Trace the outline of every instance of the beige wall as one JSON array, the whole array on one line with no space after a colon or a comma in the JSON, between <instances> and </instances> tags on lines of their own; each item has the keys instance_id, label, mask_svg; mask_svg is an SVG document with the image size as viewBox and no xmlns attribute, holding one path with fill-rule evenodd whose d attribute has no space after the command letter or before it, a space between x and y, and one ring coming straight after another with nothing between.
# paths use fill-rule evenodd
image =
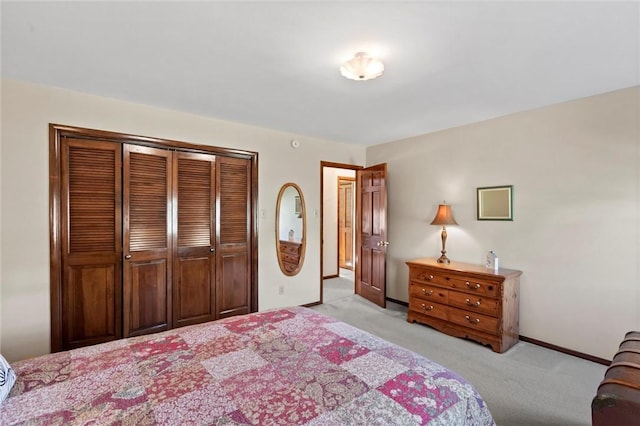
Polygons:
<instances>
[{"instance_id":1,"label":"beige wall","mask_svg":"<svg viewBox=\"0 0 640 426\"><path fill-rule=\"evenodd\" d=\"M311 303L319 300L320 278L320 219L312 213L320 209L320 162L325 161L364 165L364 147L345 144L212 119L69 91L4 80L1 87L1 166L0 321L0 351L11 361L48 352L50 331L49 286L48 149L48 123L54 123L255 151L259 152L259 306L261 310L273 307ZM280 272L275 251L275 214L277 194L282 184L292 181L298 184L304 193L308 214L307 230L308 236L306 260L301 272L296 277L287 277ZM300 147L294 150L289 143L294 137L300 141ZM284 286L284 295L278 295L279 285Z\"/></svg>"},{"instance_id":2,"label":"beige wall","mask_svg":"<svg viewBox=\"0 0 640 426\"><path fill-rule=\"evenodd\" d=\"M440 227L430 225L439 203L445 200L451 205L459 226L448 227L447 256L454 260L481 264L487 250L496 250L502 267L521 269L520 330L522 335L610 360L626 330L640 329L640 89L635 87L373 147L367 148L367 165L388 162L388 236L391 243L388 250L387 292L389 297L406 301L408 270L404 262L413 258L438 256L440 249ZM514 184L514 222L476 221L476 187Z\"/></svg>"}]
</instances>

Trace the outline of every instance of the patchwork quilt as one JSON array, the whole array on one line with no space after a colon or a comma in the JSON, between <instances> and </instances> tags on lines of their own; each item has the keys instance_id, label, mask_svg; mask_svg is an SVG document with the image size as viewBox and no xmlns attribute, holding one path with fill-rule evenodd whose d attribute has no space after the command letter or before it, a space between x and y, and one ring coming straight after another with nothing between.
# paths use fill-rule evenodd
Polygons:
<instances>
[{"instance_id":1,"label":"patchwork quilt","mask_svg":"<svg viewBox=\"0 0 640 426\"><path fill-rule=\"evenodd\" d=\"M0 425L96 424L237 425L475 425L494 425L491 414L474 387L455 373L421 356L363 331L307 308L297 307L266 311L48 355L14 363L17 380L8 399L0 405Z\"/></svg>"}]
</instances>

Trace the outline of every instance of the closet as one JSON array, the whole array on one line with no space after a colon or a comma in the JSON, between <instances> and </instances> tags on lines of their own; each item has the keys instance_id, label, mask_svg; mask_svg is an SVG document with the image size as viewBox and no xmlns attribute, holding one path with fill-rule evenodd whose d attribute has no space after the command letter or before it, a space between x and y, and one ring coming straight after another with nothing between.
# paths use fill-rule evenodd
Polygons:
<instances>
[{"instance_id":1,"label":"closet","mask_svg":"<svg viewBox=\"0 0 640 426\"><path fill-rule=\"evenodd\" d=\"M257 311L257 242L256 219L257 187L257 153L227 149L50 124L50 218L51 240L51 345L54 352Z\"/></svg>"}]
</instances>

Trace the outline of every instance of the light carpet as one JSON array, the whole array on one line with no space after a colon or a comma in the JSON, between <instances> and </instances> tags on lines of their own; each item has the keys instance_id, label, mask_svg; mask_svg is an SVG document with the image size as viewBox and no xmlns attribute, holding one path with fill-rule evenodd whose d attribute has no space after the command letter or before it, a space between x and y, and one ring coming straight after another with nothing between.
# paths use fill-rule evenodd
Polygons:
<instances>
[{"instance_id":1,"label":"light carpet","mask_svg":"<svg viewBox=\"0 0 640 426\"><path fill-rule=\"evenodd\" d=\"M497 354L488 347L468 340L451 337L427 326L407 323L405 306L389 302L385 310L360 297L353 294L353 283L347 279L337 278L323 281L323 304L312 308L414 351L460 374L473 384L485 400L498 426L577 425L591 425L590 404L599 383L603 378L606 366L588 361L525 342L520 342L503 354Z\"/></svg>"}]
</instances>

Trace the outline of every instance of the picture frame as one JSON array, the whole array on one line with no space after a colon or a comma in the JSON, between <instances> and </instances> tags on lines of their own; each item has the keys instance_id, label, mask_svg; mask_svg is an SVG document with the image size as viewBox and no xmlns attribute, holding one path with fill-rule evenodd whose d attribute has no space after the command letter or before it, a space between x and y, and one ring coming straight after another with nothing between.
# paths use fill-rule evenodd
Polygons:
<instances>
[{"instance_id":1,"label":"picture frame","mask_svg":"<svg viewBox=\"0 0 640 426\"><path fill-rule=\"evenodd\" d=\"M502 185L504 186L477 187L477 220L513 221L513 185Z\"/></svg>"},{"instance_id":2,"label":"picture frame","mask_svg":"<svg viewBox=\"0 0 640 426\"><path fill-rule=\"evenodd\" d=\"M294 213L296 215L300 215L302 211L302 205L300 196L295 196L294 199L295 200Z\"/></svg>"}]
</instances>

